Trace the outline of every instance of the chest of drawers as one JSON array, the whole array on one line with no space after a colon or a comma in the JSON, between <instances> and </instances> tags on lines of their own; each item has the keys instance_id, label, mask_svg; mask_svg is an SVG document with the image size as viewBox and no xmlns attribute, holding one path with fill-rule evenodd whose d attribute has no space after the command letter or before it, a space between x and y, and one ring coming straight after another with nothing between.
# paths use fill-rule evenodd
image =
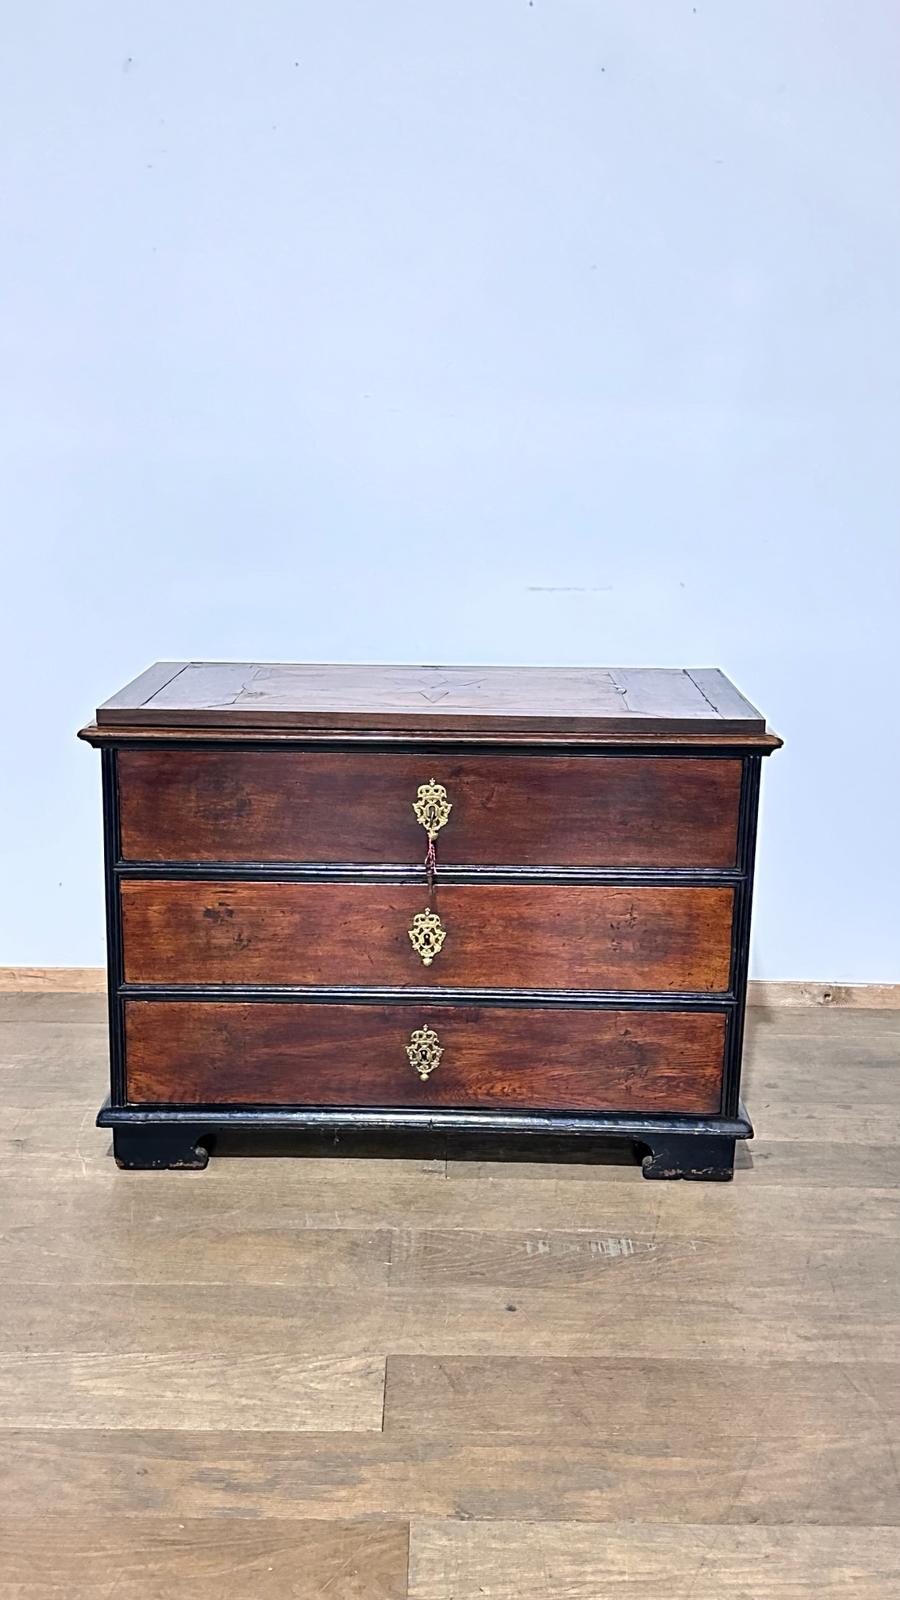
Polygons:
<instances>
[{"instance_id":1,"label":"chest of drawers","mask_svg":"<svg viewBox=\"0 0 900 1600\"><path fill-rule=\"evenodd\" d=\"M739 1093L760 760L781 744L758 713L716 669L542 669L158 663L105 704L81 736L102 750L112 1092L100 1113L121 1167L202 1167L221 1128L434 1129L625 1138L638 1148L646 1177L730 1178L736 1140L752 1133Z\"/></svg>"}]
</instances>

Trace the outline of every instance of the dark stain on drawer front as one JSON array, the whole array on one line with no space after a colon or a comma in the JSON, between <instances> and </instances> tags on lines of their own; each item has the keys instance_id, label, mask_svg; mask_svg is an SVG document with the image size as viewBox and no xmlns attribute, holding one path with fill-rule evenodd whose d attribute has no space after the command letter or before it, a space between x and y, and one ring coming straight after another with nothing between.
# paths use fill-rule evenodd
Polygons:
<instances>
[{"instance_id":1,"label":"dark stain on drawer front","mask_svg":"<svg viewBox=\"0 0 900 1600\"><path fill-rule=\"evenodd\" d=\"M419 786L433 778L444 785L453 810L439 837L439 857L447 865L727 867L735 865L741 766L740 760L617 756L385 754L376 752L185 750L122 750L118 757L121 840L124 859L155 861L414 863L421 860L427 840L411 809Z\"/></svg>"},{"instance_id":2,"label":"dark stain on drawer front","mask_svg":"<svg viewBox=\"0 0 900 1600\"><path fill-rule=\"evenodd\" d=\"M534 1110L714 1113L719 1109L725 1029L724 1015L711 1012L651 1012L450 1006L393 1006L259 1002L128 1001L125 1010L128 1100L134 1104L210 1105L214 1104L481 1108ZM437 1066L424 1082L408 1061L407 1048L413 1029L432 1029L442 1051Z\"/></svg>"},{"instance_id":3,"label":"dark stain on drawer front","mask_svg":"<svg viewBox=\"0 0 900 1600\"><path fill-rule=\"evenodd\" d=\"M414 950L408 933L415 915L426 908L422 886L351 883L245 882L124 880L121 886L126 982L146 984L429 986L502 989L569 989L723 993L729 988L733 894L729 887L629 887L490 884L440 886L433 901L445 932L444 946L427 968Z\"/></svg>"}]
</instances>

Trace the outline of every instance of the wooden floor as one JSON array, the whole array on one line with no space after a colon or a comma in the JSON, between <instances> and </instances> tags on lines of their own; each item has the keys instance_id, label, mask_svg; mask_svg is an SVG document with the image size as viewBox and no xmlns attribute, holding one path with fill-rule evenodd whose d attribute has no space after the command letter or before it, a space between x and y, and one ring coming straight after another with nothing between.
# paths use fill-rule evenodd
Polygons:
<instances>
[{"instance_id":1,"label":"wooden floor","mask_svg":"<svg viewBox=\"0 0 900 1600\"><path fill-rule=\"evenodd\" d=\"M553 1155L489 1161L473 1146L448 1158L441 1144L371 1152L358 1144L306 1144L304 1160L272 1155L213 1160L205 1173L119 1174L93 1116L104 1091L105 1043L100 999L93 996L0 996L0 1102L4 1159L0 1184L0 1600L107 1597L117 1600L312 1600L602 1600L659 1594L677 1600L887 1600L900 1593L900 1013L808 1010L753 1014L746 1097L760 1134L730 1186L645 1182L634 1165Z\"/></svg>"}]
</instances>

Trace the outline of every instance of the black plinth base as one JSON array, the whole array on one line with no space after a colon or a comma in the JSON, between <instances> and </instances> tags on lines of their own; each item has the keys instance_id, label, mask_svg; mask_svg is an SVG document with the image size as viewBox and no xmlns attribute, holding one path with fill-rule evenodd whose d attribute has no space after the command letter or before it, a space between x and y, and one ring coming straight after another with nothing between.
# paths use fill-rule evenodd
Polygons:
<instances>
[{"instance_id":1,"label":"black plinth base","mask_svg":"<svg viewBox=\"0 0 900 1600\"><path fill-rule=\"evenodd\" d=\"M210 1132L204 1126L163 1123L143 1123L134 1125L115 1126L113 1130L113 1148L116 1164L125 1170L176 1169L194 1170L206 1168L210 1154L201 1141L210 1139Z\"/></svg>"},{"instance_id":2,"label":"black plinth base","mask_svg":"<svg viewBox=\"0 0 900 1600\"><path fill-rule=\"evenodd\" d=\"M698 1181L726 1181L732 1179L736 1140L752 1137L752 1128L742 1105L736 1118L581 1116L530 1113L516 1114L450 1111L314 1109L244 1107L140 1110L106 1105L97 1116L98 1126L112 1128L115 1160L122 1169L192 1170L206 1167L217 1133L235 1130L359 1131L382 1134L405 1132L494 1135L521 1137L523 1159L528 1159L528 1136L620 1140L638 1148L645 1178L680 1178Z\"/></svg>"},{"instance_id":3,"label":"black plinth base","mask_svg":"<svg viewBox=\"0 0 900 1600\"><path fill-rule=\"evenodd\" d=\"M733 1177L735 1146L735 1138L718 1136L696 1136L680 1134L667 1134L645 1141L650 1147L650 1153L644 1156L642 1164L644 1178L683 1179L705 1181L730 1181Z\"/></svg>"}]
</instances>

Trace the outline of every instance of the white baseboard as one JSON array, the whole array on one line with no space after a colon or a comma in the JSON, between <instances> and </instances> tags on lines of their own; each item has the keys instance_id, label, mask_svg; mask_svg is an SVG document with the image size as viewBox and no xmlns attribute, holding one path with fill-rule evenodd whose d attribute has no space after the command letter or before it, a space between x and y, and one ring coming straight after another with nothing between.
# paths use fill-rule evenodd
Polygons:
<instances>
[{"instance_id":1,"label":"white baseboard","mask_svg":"<svg viewBox=\"0 0 900 1600\"><path fill-rule=\"evenodd\" d=\"M106 969L102 967L0 967L0 992L37 993L48 992L106 993Z\"/></svg>"},{"instance_id":2,"label":"white baseboard","mask_svg":"<svg viewBox=\"0 0 900 1600\"><path fill-rule=\"evenodd\" d=\"M900 984L834 984L800 981L749 980L748 1005L768 1007L879 1008L900 1009ZM106 986L106 970L101 967L0 967L0 992L37 993L47 992L104 993Z\"/></svg>"},{"instance_id":3,"label":"white baseboard","mask_svg":"<svg viewBox=\"0 0 900 1600\"><path fill-rule=\"evenodd\" d=\"M794 1007L893 1009L900 1009L900 984L873 983L869 984L832 984L807 981L784 981L750 980L748 987L748 1005L771 1008Z\"/></svg>"}]
</instances>

